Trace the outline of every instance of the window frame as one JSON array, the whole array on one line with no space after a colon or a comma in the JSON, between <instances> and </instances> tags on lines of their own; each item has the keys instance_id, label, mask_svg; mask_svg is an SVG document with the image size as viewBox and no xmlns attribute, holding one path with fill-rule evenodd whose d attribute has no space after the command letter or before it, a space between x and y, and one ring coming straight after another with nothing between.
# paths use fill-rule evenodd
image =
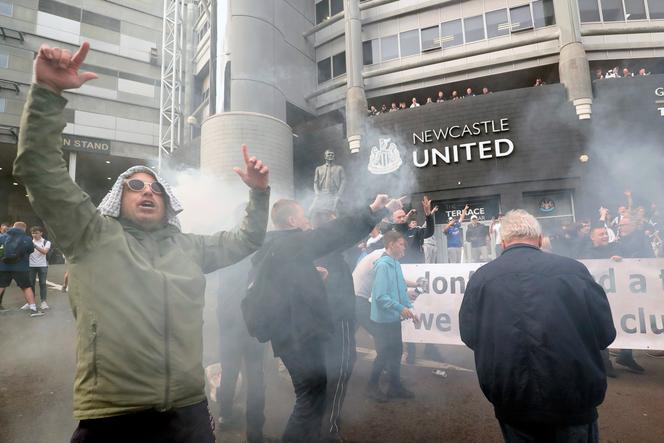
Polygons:
<instances>
[{"instance_id":1,"label":"window frame","mask_svg":"<svg viewBox=\"0 0 664 443\"><path fill-rule=\"evenodd\" d=\"M509 12L510 28L510 33L518 33L526 31L535 29L534 25L534 21L532 9L532 2L527 2L529 3L513 6L507 8ZM512 10L518 9L528 7L530 20L530 27L521 27L515 30L513 27Z\"/></svg>"}]
</instances>

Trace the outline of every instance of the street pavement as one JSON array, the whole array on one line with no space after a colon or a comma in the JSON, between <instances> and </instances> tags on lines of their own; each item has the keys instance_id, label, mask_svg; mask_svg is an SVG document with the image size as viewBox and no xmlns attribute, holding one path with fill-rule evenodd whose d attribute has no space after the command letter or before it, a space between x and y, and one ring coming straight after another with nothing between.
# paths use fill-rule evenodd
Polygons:
<instances>
[{"instance_id":1,"label":"street pavement","mask_svg":"<svg viewBox=\"0 0 664 443\"><path fill-rule=\"evenodd\" d=\"M350 440L356 442L502 442L500 431L491 407L482 395L477 382L471 350L456 346L439 346L445 364L419 359L416 365L404 365L402 375L406 384L418 396L413 400L399 400L379 405L366 398L364 394L373 356L371 341L361 330L358 334L358 358L344 409L343 433ZM18 308L24 303L19 289L12 285L5 295L3 304L8 311L0 313L0 443L68 443L76 424L72 417L72 388L75 358L75 325L66 295L55 289L50 290L48 300L51 308L44 317L32 318ZM610 379L606 399L599 409L600 441L609 443L658 443L663 441L664 429L664 359L654 359L637 350L634 357L647 369L644 375L630 373L618 367L618 378ZM265 433L277 438L282 432L294 401L287 372L269 355L266 364L267 400ZM205 313L205 341L204 362L206 366L216 363L218 327L215 318L216 304L211 283ZM217 430L217 442L244 442L241 419L237 429ZM49 281L61 285L64 265L54 265L49 269ZM237 405L238 417L243 417L242 387L240 383ZM437 376L431 371L442 368L446 377ZM216 416L218 405L211 401L210 410Z\"/></svg>"}]
</instances>

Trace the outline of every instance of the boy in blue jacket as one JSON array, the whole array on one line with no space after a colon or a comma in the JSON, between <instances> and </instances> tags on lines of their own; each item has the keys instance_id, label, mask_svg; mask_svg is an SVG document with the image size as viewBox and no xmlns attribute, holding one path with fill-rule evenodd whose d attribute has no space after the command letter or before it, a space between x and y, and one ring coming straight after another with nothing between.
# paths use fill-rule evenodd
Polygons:
<instances>
[{"instance_id":1,"label":"boy in blue jacket","mask_svg":"<svg viewBox=\"0 0 664 443\"><path fill-rule=\"evenodd\" d=\"M400 232L390 231L384 235L385 254L377 260L374 266L374 272L375 276L372 289L371 313L370 317L373 323L375 344L377 355L374 362L368 388L368 395L376 401L385 402L388 397L397 398L413 398L414 394L402 385L400 375L401 356L403 351L401 324L401 319L416 319L412 309L412 304L407 293L407 284L405 280L398 260L404 256L406 249L406 242L404 237ZM389 378L389 388L386 395L379 389L379 378L385 368Z\"/></svg>"}]
</instances>

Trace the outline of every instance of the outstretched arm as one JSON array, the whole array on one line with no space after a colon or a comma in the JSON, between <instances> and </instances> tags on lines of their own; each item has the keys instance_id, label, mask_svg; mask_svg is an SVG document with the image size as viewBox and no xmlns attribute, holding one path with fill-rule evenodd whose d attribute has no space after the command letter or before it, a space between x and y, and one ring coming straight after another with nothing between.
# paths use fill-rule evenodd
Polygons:
<instances>
[{"instance_id":1,"label":"outstretched arm","mask_svg":"<svg viewBox=\"0 0 664 443\"><path fill-rule=\"evenodd\" d=\"M61 133L65 126L63 110L67 101L59 94L66 89L77 88L87 81L97 77L92 73L79 73L79 69L89 49L89 45L86 41L73 56L68 50L42 45L34 62L34 84L31 86L21 120L17 157L14 163L14 176L25 185L32 208L44 222L51 237L68 257L74 254L76 247L84 236L90 239L95 237L92 233L101 219L89 197L70 179L62 153Z\"/></svg>"},{"instance_id":2,"label":"outstretched arm","mask_svg":"<svg viewBox=\"0 0 664 443\"><path fill-rule=\"evenodd\" d=\"M220 232L211 236L202 236L203 246L203 269L205 273L236 263L261 247L265 237L267 227L269 207L269 168L254 156L250 156L246 145L241 146L245 164L243 168L235 167L234 170L242 180L250 189L250 199L243 221L233 230Z\"/></svg>"}]
</instances>

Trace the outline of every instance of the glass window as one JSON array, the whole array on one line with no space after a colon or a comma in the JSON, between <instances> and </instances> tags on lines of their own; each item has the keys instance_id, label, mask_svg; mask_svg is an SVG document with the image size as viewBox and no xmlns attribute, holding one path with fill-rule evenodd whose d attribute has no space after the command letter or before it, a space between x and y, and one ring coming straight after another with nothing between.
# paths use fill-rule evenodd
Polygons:
<instances>
[{"instance_id":1,"label":"glass window","mask_svg":"<svg viewBox=\"0 0 664 443\"><path fill-rule=\"evenodd\" d=\"M511 27L511 31L514 32L527 29L531 29L533 26L531 13L530 9L530 5L525 5L510 9Z\"/></svg>"},{"instance_id":2,"label":"glass window","mask_svg":"<svg viewBox=\"0 0 664 443\"><path fill-rule=\"evenodd\" d=\"M342 75L346 73L346 62L345 51L338 54L334 55L332 59L333 71L333 76L336 77Z\"/></svg>"},{"instance_id":3,"label":"glass window","mask_svg":"<svg viewBox=\"0 0 664 443\"><path fill-rule=\"evenodd\" d=\"M664 19L664 2L660 0L648 0L648 4L650 19Z\"/></svg>"},{"instance_id":4,"label":"glass window","mask_svg":"<svg viewBox=\"0 0 664 443\"><path fill-rule=\"evenodd\" d=\"M13 16L13 5L12 3L0 2L0 15L9 16L9 17Z\"/></svg>"},{"instance_id":5,"label":"glass window","mask_svg":"<svg viewBox=\"0 0 664 443\"><path fill-rule=\"evenodd\" d=\"M553 0L537 0L532 3L534 22L535 27L539 28L540 27L550 26L555 24L555 21L553 5Z\"/></svg>"},{"instance_id":6,"label":"glass window","mask_svg":"<svg viewBox=\"0 0 664 443\"><path fill-rule=\"evenodd\" d=\"M486 13L486 23L487 37L490 38L509 34L509 22L506 9L500 9L502 10L491 11Z\"/></svg>"},{"instance_id":7,"label":"glass window","mask_svg":"<svg viewBox=\"0 0 664 443\"><path fill-rule=\"evenodd\" d=\"M644 0L624 0L625 10L625 15L627 20L643 20L647 18Z\"/></svg>"},{"instance_id":8,"label":"glass window","mask_svg":"<svg viewBox=\"0 0 664 443\"><path fill-rule=\"evenodd\" d=\"M0 113L4 113L5 112L6 104L6 99L4 98L0 98Z\"/></svg>"},{"instance_id":9,"label":"glass window","mask_svg":"<svg viewBox=\"0 0 664 443\"><path fill-rule=\"evenodd\" d=\"M442 23L441 26L441 40L443 48L447 48L463 44L463 39L462 26L461 19L451 21Z\"/></svg>"},{"instance_id":10,"label":"glass window","mask_svg":"<svg viewBox=\"0 0 664 443\"><path fill-rule=\"evenodd\" d=\"M622 21L625 19L623 9L622 0L601 0L602 8L603 22L618 21Z\"/></svg>"},{"instance_id":11,"label":"glass window","mask_svg":"<svg viewBox=\"0 0 664 443\"><path fill-rule=\"evenodd\" d=\"M479 15L480 16L476 16L465 18L464 20L465 38L465 42L468 43L485 39L484 23L483 16Z\"/></svg>"},{"instance_id":12,"label":"glass window","mask_svg":"<svg viewBox=\"0 0 664 443\"><path fill-rule=\"evenodd\" d=\"M8 69L9 59L9 55L7 54L0 54L0 68Z\"/></svg>"},{"instance_id":13,"label":"glass window","mask_svg":"<svg viewBox=\"0 0 664 443\"><path fill-rule=\"evenodd\" d=\"M338 13L342 12L344 9L343 0L330 0L330 4L331 16L335 15Z\"/></svg>"},{"instance_id":14,"label":"glass window","mask_svg":"<svg viewBox=\"0 0 664 443\"><path fill-rule=\"evenodd\" d=\"M331 61L330 57L325 59L318 62L318 83L324 83L332 78L331 65Z\"/></svg>"},{"instance_id":15,"label":"glass window","mask_svg":"<svg viewBox=\"0 0 664 443\"><path fill-rule=\"evenodd\" d=\"M397 58L399 57L398 40L397 34L392 36L384 37L380 39L381 43L381 61L385 61Z\"/></svg>"},{"instance_id":16,"label":"glass window","mask_svg":"<svg viewBox=\"0 0 664 443\"><path fill-rule=\"evenodd\" d=\"M316 4L316 23L318 24L329 18L330 14L329 7L329 0L322 0Z\"/></svg>"},{"instance_id":17,"label":"glass window","mask_svg":"<svg viewBox=\"0 0 664 443\"><path fill-rule=\"evenodd\" d=\"M363 59L364 65L368 65L379 62L380 58L379 53L379 42L378 38L373 40L363 42Z\"/></svg>"},{"instance_id":18,"label":"glass window","mask_svg":"<svg viewBox=\"0 0 664 443\"><path fill-rule=\"evenodd\" d=\"M434 27L425 28L421 30L421 45L422 51L440 47L440 30L439 26L432 26Z\"/></svg>"},{"instance_id":19,"label":"glass window","mask_svg":"<svg viewBox=\"0 0 664 443\"><path fill-rule=\"evenodd\" d=\"M419 54L420 50L419 39L419 29L409 31L400 33L399 35L400 43L401 57L404 57L416 54Z\"/></svg>"},{"instance_id":20,"label":"glass window","mask_svg":"<svg viewBox=\"0 0 664 443\"><path fill-rule=\"evenodd\" d=\"M579 7L580 13L580 18L581 22L600 22L600 17L598 4L598 0L578 0Z\"/></svg>"}]
</instances>

